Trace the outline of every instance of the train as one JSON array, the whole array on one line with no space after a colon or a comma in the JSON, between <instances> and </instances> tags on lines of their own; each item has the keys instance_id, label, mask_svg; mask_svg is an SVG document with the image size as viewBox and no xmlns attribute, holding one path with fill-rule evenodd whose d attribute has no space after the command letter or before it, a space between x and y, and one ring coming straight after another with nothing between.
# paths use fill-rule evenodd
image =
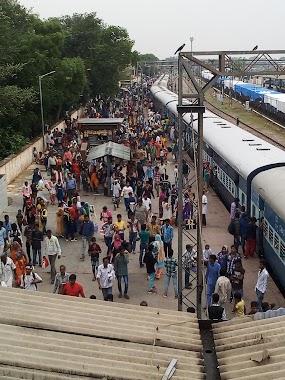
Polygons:
<instances>
[{"instance_id":1,"label":"train","mask_svg":"<svg viewBox=\"0 0 285 380\"><path fill-rule=\"evenodd\" d=\"M271 117L284 125L285 117L285 94L281 92L273 90L272 88L262 87L252 83L245 83L237 79L228 77L221 77L216 80L215 87L226 94L230 95L243 103L248 101L250 106L260 112ZM208 82L214 75L208 70L202 70L201 75L204 81ZM251 80L258 81L258 77Z\"/></svg>"},{"instance_id":2,"label":"train","mask_svg":"<svg viewBox=\"0 0 285 380\"><path fill-rule=\"evenodd\" d=\"M235 198L239 198L240 206L244 205L249 215L257 219L259 223L262 219L262 228L258 228L257 241L258 252L266 259L270 266L275 280L283 292L285 291L285 152L277 147L261 139L228 121L207 110L203 116L204 133L203 138L203 160L210 162L211 167L216 169L213 179L213 186L217 194L228 209ZM168 75L162 75L153 85L150 90L153 99L154 107L166 115L174 126L178 129L178 115L177 111L178 95L167 89ZM188 152L192 159L194 155L192 136L194 135L194 144L198 129L198 114L192 114L193 128L190 113L183 115L184 150ZM190 101L184 99L183 104Z\"/></svg>"}]
</instances>

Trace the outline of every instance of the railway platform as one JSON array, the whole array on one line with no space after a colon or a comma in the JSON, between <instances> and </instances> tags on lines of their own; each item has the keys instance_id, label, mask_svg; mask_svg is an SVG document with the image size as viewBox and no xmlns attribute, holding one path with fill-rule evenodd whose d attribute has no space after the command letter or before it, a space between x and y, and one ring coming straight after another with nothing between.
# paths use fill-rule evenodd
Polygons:
<instances>
[{"instance_id":1,"label":"railway platform","mask_svg":"<svg viewBox=\"0 0 285 380\"><path fill-rule=\"evenodd\" d=\"M168 298L163 298L165 278L164 273L160 280L156 280L155 285L157 289L157 295L147 293L148 287L147 274L145 268L140 268L138 256L139 244L137 244L137 254L130 254L129 275L129 301L123 298L119 299L116 281L113 288L114 302L127 303L139 305L142 300L147 301L149 306L177 310L178 304L174 296L173 287L171 283ZM202 231L203 239L203 245L209 244L215 254L219 252L224 244L230 247L233 242L233 237L228 233L227 229L229 222L229 212L211 188L207 194L208 200L207 225ZM62 257L56 261L57 271L60 264L64 264L68 272L77 274L77 281L82 284L87 298L95 294L98 299L103 299L97 283L92 281L91 264L88 255L84 262L80 261L81 253L81 239L79 235L76 242L67 242L60 237L59 241L62 249ZM22 208L21 186L25 180L31 182L32 172L37 165L33 164L28 168L14 181L8 186L9 206L0 217L2 221L5 214L9 214L10 220L14 221L18 209ZM246 303L247 310L249 310L251 301L256 300L255 289L259 261L257 257L242 261L245 270L244 289L244 299ZM97 216L104 205L113 211L112 198L80 191L81 200L86 201L90 204L94 204ZM284 306L284 298L270 276L267 293L264 300L275 304L276 308ZM36 266L35 270L43 279L43 283L39 284L39 291L52 292L54 286L50 284L49 267L45 269ZM55 232L57 206L49 205L47 227ZM101 246L102 252L100 259L100 264L105 254L105 245L102 235L96 233L97 243ZM173 171L175 163L171 157L168 162L167 171L171 183L173 183ZM125 209L121 203L119 209L112 214L115 220L117 213L122 213L122 220L128 221ZM177 258L178 231L175 227L173 244L174 254ZM152 205L154 214L158 214L158 199L154 198ZM229 303L226 310L228 319L232 319L231 306ZM189 242L184 235L183 240L183 248ZM203 306L206 306L205 292L203 292ZM191 299L195 304L195 291L191 295ZM44 167L39 167L45 177ZM48 193L46 189L44 194L48 199ZM99 230L101 224L98 217Z\"/></svg>"}]
</instances>

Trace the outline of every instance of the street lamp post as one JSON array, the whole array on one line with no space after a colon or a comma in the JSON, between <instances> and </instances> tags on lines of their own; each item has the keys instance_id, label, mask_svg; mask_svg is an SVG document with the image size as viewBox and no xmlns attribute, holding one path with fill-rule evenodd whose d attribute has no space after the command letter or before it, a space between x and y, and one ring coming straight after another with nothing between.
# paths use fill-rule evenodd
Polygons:
<instances>
[{"instance_id":1,"label":"street lamp post","mask_svg":"<svg viewBox=\"0 0 285 380\"><path fill-rule=\"evenodd\" d=\"M41 115L42 130L43 146L43 154L45 150L45 136L44 119L43 101L42 90L42 79L47 76L51 75L55 73L55 71L52 71L42 75L39 75L39 89L40 97Z\"/></svg>"},{"instance_id":2,"label":"street lamp post","mask_svg":"<svg viewBox=\"0 0 285 380\"><path fill-rule=\"evenodd\" d=\"M192 45L194 40L194 37L190 37L191 49L191 55L193 51L192 49Z\"/></svg>"}]
</instances>

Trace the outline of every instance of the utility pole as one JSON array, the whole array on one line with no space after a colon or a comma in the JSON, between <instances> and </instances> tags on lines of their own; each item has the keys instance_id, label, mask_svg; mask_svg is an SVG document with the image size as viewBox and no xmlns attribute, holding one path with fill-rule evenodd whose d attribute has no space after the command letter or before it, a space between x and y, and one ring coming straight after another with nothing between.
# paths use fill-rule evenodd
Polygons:
<instances>
[{"instance_id":1,"label":"utility pole","mask_svg":"<svg viewBox=\"0 0 285 380\"><path fill-rule=\"evenodd\" d=\"M182 297L182 261L183 239L183 115L179 111L178 116L178 172L179 170L178 177L178 225L178 296L178 311L182 311L182 304L183 306ZM183 91L181 91L183 86L183 68L180 60L178 60L178 105L182 105L183 99L182 97Z\"/></svg>"},{"instance_id":2,"label":"utility pole","mask_svg":"<svg viewBox=\"0 0 285 380\"><path fill-rule=\"evenodd\" d=\"M191 48L191 55L193 53L192 44L193 46L194 37L191 36L190 38Z\"/></svg>"},{"instance_id":3,"label":"utility pole","mask_svg":"<svg viewBox=\"0 0 285 380\"><path fill-rule=\"evenodd\" d=\"M42 86L42 79L47 76L51 75L55 73L54 69L53 71L47 73L42 75L39 75L39 91L40 97L41 115L42 132L43 146L43 154L45 150L45 136L44 119L44 112L43 103Z\"/></svg>"}]
</instances>

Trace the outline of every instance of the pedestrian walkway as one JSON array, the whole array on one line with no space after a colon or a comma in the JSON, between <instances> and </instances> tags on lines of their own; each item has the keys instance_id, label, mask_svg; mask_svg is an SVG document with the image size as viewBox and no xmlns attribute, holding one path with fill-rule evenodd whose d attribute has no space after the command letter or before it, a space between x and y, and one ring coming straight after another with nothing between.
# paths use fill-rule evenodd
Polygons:
<instances>
[{"instance_id":1,"label":"pedestrian walkway","mask_svg":"<svg viewBox=\"0 0 285 380\"><path fill-rule=\"evenodd\" d=\"M129 293L130 299L118 298L117 283L114 283L113 292L115 302L128 303L139 305L142 300L146 300L149 306L177 310L177 299L175 299L172 284L170 288L169 297L165 299L161 296L164 292L165 273L160 280L156 280L155 284L157 291L157 295L147 294L148 284L146 269L139 266L138 249L137 245L137 254L130 254L129 275ZM224 244L231 246L233 238L228 234L227 229L229 221L229 213L211 188L207 194L208 200L207 227L203 228L203 245L208 243L216 255ZM79 235L76 242L67 242L61 238L62 257L58 259L56 265L58 270L60 264L64 264L69 273L76 273L78 282L82 284L87 297L94 294L101 300L102 295L98 288L97 282L92 282L92 272L89 257L84 261L80 261L81 251L81 239ZM20 193L21 186L26 179L30 182L35 165L34 163L22 173L17 179L8 186L9 205L0 219L3 220L4 214L9 214L12 221L14 220L18 210L22 208L22 197ZM252 258L242 261L245 269L244 292L244 299L249 310L250 301L257 299L254 290L258 269L258 258ZM95 205L95 210L98 216L104 204L113 211L112 198L80 191L81 200ZM274 302L278 308L284 305L284 298L270 277L266 299L269 303ZM52 292L54 286L50 284L49 266L46 270L36 266L36 271L43 279L43 283L38 285L39 291ZM48 222L47 227L54 231L56 226L56 214L57 206L50 205L48 209ZM174 182L174 163L171 158L167 166L170 182ZM122 202L119 209L113 213L115 221L117 213L121 213L123 221L127 221L127 215ZM102 247L102 253L106 250L102 235L96 233L97 243ZM177 257L177 228L175 228L173 244L174 256ZM152 201L154 210L158 211L158 198ZM230 307L227 307L227 317L232 318ZM184 235L183 240L183 248L189 243ZM195 295L194 291L190 298L195 303ZM105 254L101 253L100 258L100 264ZM43 166L40 170L46 175ZM203 306L205 306L205 300L203 296ZM45 196L48 198L47 190ZM98 217L99 226L100 222Z\"/></svg>"}]
</instances>

